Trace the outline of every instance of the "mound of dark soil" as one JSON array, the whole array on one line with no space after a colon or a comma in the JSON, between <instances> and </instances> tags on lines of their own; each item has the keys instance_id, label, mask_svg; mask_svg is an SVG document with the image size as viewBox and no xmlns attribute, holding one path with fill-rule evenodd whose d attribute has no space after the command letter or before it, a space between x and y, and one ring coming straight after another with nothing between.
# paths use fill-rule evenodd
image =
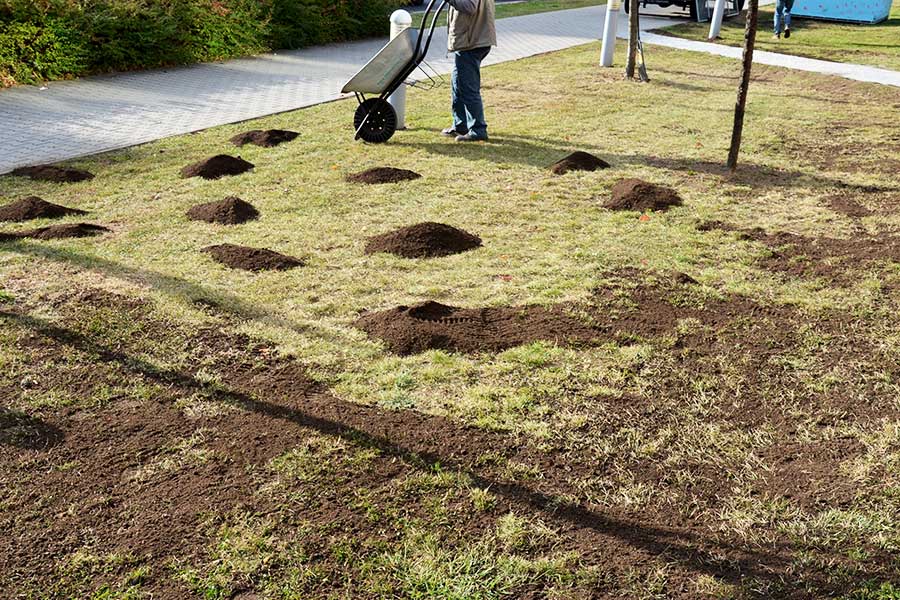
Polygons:
<instances>
[{"instance_id":1,"label":"mound of dark soil","mask_svg":"<svg viewBox=\"0 0 900 600\"><path fill-rule=\"evenodd\" d=\"M591 343L603 336L603 332L566 313L563 307L546 308L538 306L508 307L473 309L458 308L430 301L410 306L400 306L389 310L365 314L355 322L355 326L365 331L371 336L383 340L392 352L403 355L415 354L431 349L442 349L467 353L480 352L497 352L508 348L541 340L562 343Z\"/></svg>"},{"instance_id":2,"label":"mound of dark soil","mask_svg":"<svg viewBox=\"0 0 900 600\"><path fill-rule=\"evenodd\" d=\"M365 250L367 254L385 252L408 258L416 258L439 257L464 252L481 246L481 239L477 236L445 224L430 222L424 222L418 224L402 228L369 238Z\"/></svg>"},{"instance_id":3,"label":"mound of dark soil","mask_svg":"<svg viewBox=\"0 0 900 600\"><path fill-rule=\"evenodd\" d=\"M391 167L378 167L347 176L346 181L354 183L378 184L387 183L394 183L409 180L419 179L421 175L413 171Z\"/></svg>"},{"instance_id":4,"label":"mound of dark soil","mask_svg":"<svg viewBox=\"0 0 900 600\"><path fill-rule=\"evenodd\" d=\"M202 251L210 254L214 260L233 268L256 272L267 270L286 270L303 265L301 260L268 249L248 247L230 244L222 244L203 248Z\"/></svg>"},{"instance_id":5,"label":"mound of dark soil","mask_svg":"<svg viewBox=\"0 0 900 600\"><path fill-rule=\"evenodd\" d=\"M180 171L183 178L197 177L198 176L207 179L217 179L226 176L231 176L243 173L253 168L253 164L238 157L234 157L222 154L224 155L217 155L199 162L185 167Z\"/></svg>"},{"instance_id":6,"label":"mound of dark soil","mask_svg":"<svg viewBox=\"0 0 900 600\"><path fill-rule=\"evenodd\" d=\"M242 133L235 136L230 139L231 143L239 147L250 144L268 148L277 146L279 144L291 141L298 137L299 133L291 131L273 129L271 130L253 130Z\"/></svg>"},{"instance_id":7,"label":"mound of dark soil","mask_svg":"<svg viewBox=\"0 0 900 600\"><path fill-rule=\"evenodd\" d=\"M79 238L96 236L110 231L107 227L85 223L76 223L74 224L64 224L44 227L18 233L8 233L0 232L0 242L12 241L18 239L29 238L42 240L46 240L70 238Z\"/></svg>"},{"instance_id":8,"label":"mound of dark soil","mask_svg":"<svg viewBox=\"0 0 900 600\"><path fill-rule=\"evenodd\" d=\"M561 175L570 171L592 171L609 168L611 165L605 161L591 154L581 151L576 151L555 163L551 167L551 172L558 175Z\"/></svg>"},{"instance_id":9,"label":"mound of dark soil","mask_svg":"<svg viewBox=\"0 0 900 600\"><path fill-rule=\"evenodd\" d=\"M40 181L47 181L61 183L79 182L93 179L94 175L87 171L70 168L59 167L50 165L39 165L19 168L12 171L10 175L17 176L28 177L33 180Z\"/></svg>"},{"instance_id":10,"label":"mound of dark soil","mask_svg":"<svg viewBox=\"0 0 900 600\"><path fill-rule=\"evenodd\" d=\"M239 198L235 197L227 197L222 200L196 205L187 211L188 219L228 225L243 223L258 218L259 214L255 207Z\"/></svg>"},{"instance_id":11,"label":"mound of dark soil","mask_svg":"<svg viewBox=\"0 0 900 600\"><path fill-rule=\"evenodd\" d=\"M79 238L96 236L110 231L107 227L85 223L76 223L74 224L67 224L57 225L40 228L21 234L22 237L44 240L72 238Z\"/></svg>"},{"instance_id":12,"label":"mound of dark soil","mask_svg":"<svg viewBox=\"0 0 900 600\"><path fill-rule=\"evenodd\" d=\"M611 198L605 203L604 207L613 210L623 210L644 211L653 210L663 211L672 206L678 206L684 203L676 191L671 188L651 183L638 179L631 178L618 181L612 188Z\"/></svg>"},{"instance_id":13,"label":"mound of dark soil","mask_svg":"<svg viewBox=\"0 0 900 600\"><path fill-rule=\"evenodd\" d=\"M36 196L30 196L0 207L0 221L20 222L40 218L57 218L69 215L81 215L86 214L86 211L66 207L48 202Z\"/></svg>"}]
</instances>

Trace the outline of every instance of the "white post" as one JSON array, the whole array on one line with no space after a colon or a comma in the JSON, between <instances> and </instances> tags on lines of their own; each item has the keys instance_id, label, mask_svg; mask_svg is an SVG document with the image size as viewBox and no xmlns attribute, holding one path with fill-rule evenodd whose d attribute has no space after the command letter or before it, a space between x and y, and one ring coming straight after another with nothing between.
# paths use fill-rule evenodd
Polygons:
<instances>
[{"instance_id":1,"label":"white post","mask_svg":"<svg viewBox=\"0 0 900 600\"><path fill-rule=\"evenodd\" d=\"M602 41L601 56L601 66L605 67L609 67L613 66L613 62L617 31L617 19L620 9L621 0L608 0L606 7L606 11Z\"/></svg>"},{"instance_id":2,"label":"white post","mask_svg":"<svg viewBox=\"0 0 900 600\"><path fill-rule=\"evenodd\" d=\"M392 94L388 97L388 101L393 107L395 111L397 119L397 129L401 130L405 129L406 86L402 83L399 88ZM411 26L412 22L412 17L406 10L398 9L393 12L390 17L391 27L390 36L392 40L403 31Z\"/></svg>"},{"instance_id":3,"label":"white post","mask_svg":"<svg viewBox=\"0 0 900 600\"><path fill-rule=\"evenodd\" d=\"M711 19L711 23L708 38L709 41L713 41L719 38L725 8L726 0L716 0L713 14Z\"/></svg>"}]
</instances>

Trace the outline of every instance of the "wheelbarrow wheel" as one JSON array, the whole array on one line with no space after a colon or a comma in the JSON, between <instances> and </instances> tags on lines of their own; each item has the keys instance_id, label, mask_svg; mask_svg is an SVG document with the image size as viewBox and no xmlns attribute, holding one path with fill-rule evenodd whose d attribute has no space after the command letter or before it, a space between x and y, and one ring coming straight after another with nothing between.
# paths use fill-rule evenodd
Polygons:
<instances>
[{"instance_id":1,"label":"wheelbarrow wheel","mask_svg":"<svg viewBox=\"0 0 900 600\"><path fill-rule=\"evenodd\" d=\"M356 137L370 143L383 143L390 139L396 130L397 118L393 106L386 100L379 98L370 98L359 104L354 117L354 127L357 132Z\"/></svg>"}]
</instances>

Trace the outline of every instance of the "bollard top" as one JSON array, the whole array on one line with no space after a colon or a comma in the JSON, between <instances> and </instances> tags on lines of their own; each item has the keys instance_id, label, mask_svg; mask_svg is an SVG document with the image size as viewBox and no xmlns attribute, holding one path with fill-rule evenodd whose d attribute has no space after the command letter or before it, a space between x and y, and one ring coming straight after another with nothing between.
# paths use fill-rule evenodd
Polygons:
<instances>
[{"instance_id":1,"label":"bollard top","mask_svg":"<svg viewBox=\"0 0 900 600\"><path fill-rule=\"evenodd\" d=\"M398 9L393 12L390 17L390 20L392 24L403 26L410 26L412 23L412 18L409 12L402 9Z\"/></svg>"}]
</instances>

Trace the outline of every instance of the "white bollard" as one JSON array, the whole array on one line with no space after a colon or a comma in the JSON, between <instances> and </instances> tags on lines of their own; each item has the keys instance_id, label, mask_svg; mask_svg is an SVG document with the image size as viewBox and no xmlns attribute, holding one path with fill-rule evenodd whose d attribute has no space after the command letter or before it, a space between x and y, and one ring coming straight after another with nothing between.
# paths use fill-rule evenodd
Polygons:
<instances>
[{"instance_id":1,"label":"white bollard","mask_svg":"<svg viewBox=\"0 0 900 600\"><path fill-rule=\"evenodd\" d=\"M713 41L719 38L725 8L726 0L716 0L713 14L711 19L711 23L708 38L709 41Z\"/></svg>"},{"instance_id":2,"label":"white bollard","mask_svg":"<svg viewBox=\"0 0 900 600\"><path fill-rule=\"evenodd\" d=\"M612 67L617 33L617 20L620 9L621 0L608 0L606 11L602 41L601 56L601 66L606 67Z\"/></svg>"},{"instance_id":3,"label":"white bollard","mask_svg":"<svg viewBox=\"0 0 900 600\"><path fill-rule=\"evenodd\" d=\"M402 84L393 94L388 97L388 101L393 107L395 111L397 119L397 130L405 130L406 84ZM412 22L412 17L406 10L398 9L393 12L390 17L391 27L390 36L392 40L403 31L411 26Z\"/></svg>"}]
</instances>

